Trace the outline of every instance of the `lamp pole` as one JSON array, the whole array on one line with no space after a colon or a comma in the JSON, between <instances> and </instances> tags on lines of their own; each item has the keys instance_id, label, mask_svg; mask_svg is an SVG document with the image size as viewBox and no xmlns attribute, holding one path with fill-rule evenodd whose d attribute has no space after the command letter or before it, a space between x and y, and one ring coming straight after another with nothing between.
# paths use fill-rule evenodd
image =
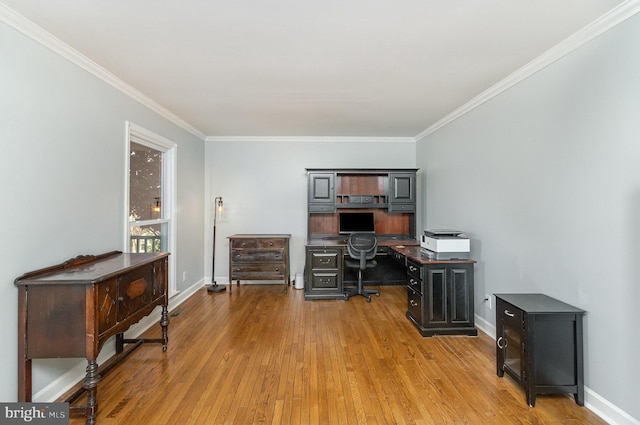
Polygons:
<instances>
[{"instance_id":1,"label":"lamp pole","mask_svg":"<svg viewBox=\"0 0 640 425\"><path fill-rule=\"evenodd\" d=\"M223 207L223 202L222 197L219 196L214 199L214 210L213 233L212 256L212 268L211 285L207 289L208 292L222 292L226 290L225 286L218 285L215 279L215 260L216 238L216 226L218 213L222 213Z\"/></svg>"}]
</instances>

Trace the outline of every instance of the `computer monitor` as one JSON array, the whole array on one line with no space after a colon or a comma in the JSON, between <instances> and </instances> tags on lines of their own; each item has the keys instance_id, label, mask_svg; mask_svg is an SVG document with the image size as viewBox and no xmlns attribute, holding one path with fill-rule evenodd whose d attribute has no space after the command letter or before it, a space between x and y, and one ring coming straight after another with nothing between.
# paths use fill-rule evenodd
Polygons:
<instances>
[{"instance_id":1,"label":"computer monitor","mask_svg":"<svg viewBox=\"0 0 640 425\"><path fill-rule=\"evenodd\" d=\"M349 234L355 232L375 232L374 212L339 212L339 234Z\"/></svg>"}]
</instances>

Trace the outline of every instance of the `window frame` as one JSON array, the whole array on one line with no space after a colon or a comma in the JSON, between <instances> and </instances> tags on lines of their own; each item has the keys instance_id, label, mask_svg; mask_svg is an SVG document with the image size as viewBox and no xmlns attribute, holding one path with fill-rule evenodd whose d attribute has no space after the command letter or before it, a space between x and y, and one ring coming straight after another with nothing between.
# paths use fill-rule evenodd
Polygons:
<instances>
[{"instance_id":1,"label":"window frame","mask_svg":"<svg viewBox=\"0 0 640 425\"><path fill-rule=\"evenodd\" d=\"M125 125L126 129L125 158L124 213L123 211L124 227L123 252L130 252L131 227L140 226L162 224L166 225L167 231L167 251L171 253L169 257L169 298L177 293L175 265L176 257L175 253L176 241L175 205L177 182L176 184L177 168L177 143L126 120ZM151 148L158 151L162 152L162 215L159 219L142 220L133 222L129 222L130 202L130 154L132 142Z\"/></svg>"}]
</instances>

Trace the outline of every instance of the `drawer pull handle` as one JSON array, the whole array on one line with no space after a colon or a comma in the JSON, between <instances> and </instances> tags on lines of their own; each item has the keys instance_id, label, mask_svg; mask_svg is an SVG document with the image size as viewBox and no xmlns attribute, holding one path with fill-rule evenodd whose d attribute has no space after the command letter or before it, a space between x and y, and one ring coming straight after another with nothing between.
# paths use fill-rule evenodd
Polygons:
<instances>
[{"instance_id":1,"label":"drawer pull handle","mask_svg":"<svg viewBox=\"0 0 640 425\"><path fill-rule=\"evenodd\" d=\"M417 268L411 265L410 264L409 269L412 273L413 272L417 270Z\"/></svg>"},{"instance_id":2,"label":"drawer pull handle","mask_svg":"<svg viewBox=\"0 0 640 425\"><path fill-rule=\"evenodd\" d=\"M414 307L418 306L418 303L414 300L410 300L410 305Z\"/></svg>"},{"instance_id":3,"label":"drawer pull handle","mask_svg":"<svg viewBox=\"0 0 640 425\"><path fill-rule=\"evenodd\" d=\"M275 269L276 272L279 272L279 268L277 266Z\"/></svg>"},{"instance_id":4,"label":"drawer pull handle","mask_svg":"<svg viewBox=\"0 0 640 425\"><path fill-rule=\"evenodd\" d=\"M496 342L498 348L503 349L507 347L507 340L500 336ZM505 342L504 343L504 345L501 345L501 341Z\"/></svg>"},{"instance_id":5,"label":"drawer pull handle","mask_svg":"<svg viewBox=\"0 0 640 425\"><path fill-rule=\"evenodd\" d=\"M273 242L270 242L269 245L272 246L274 245Z\"/></svg>"},{"instance_id":6,"label":"drawer pull handle","mask_svg":"<svg viewBox=\"0 0 640 425\"><path fill-rule=\"evenodd\" d=\"M417 285L418 283L415 279L411 278L410 281L409 281L411 285Z\"/></svg>"},{"instance_id":7,"label":"drawer pull handle","mask_svg":"<svg viewBox=\"0 0 640 425\"><path fill-rule=\"evenodd\" d=\"M516 314L512 313L509 311L505 309L504 312L504 314L508 316L509 317L514 317L515 315Z\"/></svg>"},{"instance_id":8,"label":"drawer pull handle","mask_svg":"<svg viewBox=\"0 0 640 425\"><path fill-rule=\"evenodd\" d=\"M323 264L328 264L330 263L330 259L320 259L320 262Z\"/></svg>"}]
</instances>

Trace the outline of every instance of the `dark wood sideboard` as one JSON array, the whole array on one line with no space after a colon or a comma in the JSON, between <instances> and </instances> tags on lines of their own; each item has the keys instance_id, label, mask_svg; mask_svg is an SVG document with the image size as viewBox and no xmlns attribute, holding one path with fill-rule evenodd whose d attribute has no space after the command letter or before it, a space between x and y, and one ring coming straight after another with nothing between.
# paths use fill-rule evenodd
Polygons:
<instances>
[{"instance_id":1,"label":"dark wood sideboard","mask_svg":"<svg viewBox=\"0 0 640 425\"><path fill-rule=\"evenodd\" d=\"M55 358L86 358L88 362L82 388L65 400L71 403L83 393L87 392L87 404L82 406L70 406L71 415L81 414L87 416L87 424L94 424L98 409L97 388L101 376L143 342L161 343L165 352L168 344L168 253L129 254L115 251L99 255L78 256L64 263L24 274L15 280L18 290L18 402L32 402L32 359ZM152 312L158 305L162 308L160 320L163 337L155 339L125 339L123 333L131 326ZM105 341L115 335L116 355L98 368L97 357Z\"/></svg>"}]
</instances>

